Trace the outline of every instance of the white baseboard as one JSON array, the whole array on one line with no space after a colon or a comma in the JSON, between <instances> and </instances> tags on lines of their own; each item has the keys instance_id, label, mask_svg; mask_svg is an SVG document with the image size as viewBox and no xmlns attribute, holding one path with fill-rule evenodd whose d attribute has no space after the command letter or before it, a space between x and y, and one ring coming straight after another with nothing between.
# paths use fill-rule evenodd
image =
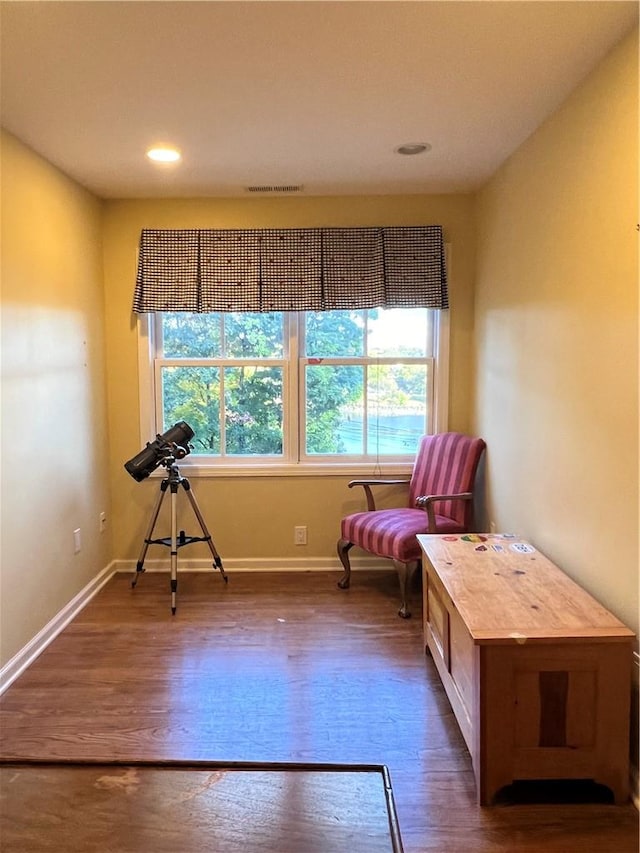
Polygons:
<instances>
[{"instance_id":1,"label":"white baseboard","mask_svg":"<svg viewBox=\"0 0 640 853\"><path fill-rule=\"evenodd\" d=\"M224 572L297 572L320 571L343 571L341 564L336 558L326 557L296 558L232 558L223 560ZM350 558L352 571L384 569L395 572L392 561L379 558L362 556ZM210 558L195 559L178 560L178 571L203 572L217 571ZM170 572L170 557L161 559L144 560L144 572ZM115 560L112 564L114 572L136 572L136 560Z\"/></svg>"},{"instance_id":2,"label":"white baseboard","mask_svg":"<svg viewBox=\"0 0 640 853\"><path fill-rule=\"evenodd\" d=\"M51 619L48 624L0 669L0 696L16 680L113 576L117 572L136 573L136 560L114 560L106 567ZM243 558L224 560L225 572L274 572L339 571L342 567L335 558L273 558L267 559ZM368 557L356 558L351 559L352 570L394 568L392 562ZM180 560L179 571L203 572L217 571L210 559ZM145 572L170 572L170 559L159 560L145 560Z\"/></svg>"},{"instance_id":3,"label":"white baseboard","mask_svg":"<svg viewBox=\"0 0 640 853\"><path fill-rule=\"evenodd\" d=\"M112 562L100 572L44 626L40 632L34 637L0 669L0 696L11 685L62 631L108 581L116 571Z\"/></svg>"}]
</instances>

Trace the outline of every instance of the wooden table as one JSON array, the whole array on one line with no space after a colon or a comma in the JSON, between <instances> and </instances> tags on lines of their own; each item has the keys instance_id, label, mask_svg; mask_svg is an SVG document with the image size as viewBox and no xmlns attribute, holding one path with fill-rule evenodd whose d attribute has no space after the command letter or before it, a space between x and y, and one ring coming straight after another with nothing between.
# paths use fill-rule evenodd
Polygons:
<instances>
[{"instance_id":1,"label":"wooden table","mask_svg":"<svg viewBox=\"0 0 640 853\"><path fill-rule=\"evenodd\" d=\"M552 779L589 779L610 787L618 804L629 799L629 750L630 698L633 633L529 543L513 537L493 534L472 534L460 536L418 535L423 554L423 624L426 649L430 650L472 758L479 804L489 805L500 788L517 780Z\"/></svg>"},{"instance_id":2,"label":"wooden table","mask_svg":"<svg viewBox=\"0 0 640 853\"><path fill-rule=\"evenodd\" d=\"M2 853L179 853L357 853L401 853L402 848L388 772L383 765L315 765L190 762L55 762L3 762L0 768L2 799Z\"/></svg>"}]
</instances>

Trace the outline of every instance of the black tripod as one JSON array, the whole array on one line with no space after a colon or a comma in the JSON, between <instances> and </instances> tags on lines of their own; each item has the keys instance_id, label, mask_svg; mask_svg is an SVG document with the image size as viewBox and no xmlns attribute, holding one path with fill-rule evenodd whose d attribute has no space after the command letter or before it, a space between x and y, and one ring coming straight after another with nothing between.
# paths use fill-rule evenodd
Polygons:
<instances>
[{"instance_id":1,"label":"black tripod","mask_svg":"<svg viewBox=\"0 0 640 853\"><path fill-rule=\"evenodd\" d=\"M159 493L136 568L136 573L131 585L135 588L140 573L144 572L144 562L149 545L156 544L170 547L171 555L171 577L170 581L172 614L176 613L177 573L177 554L179 548L194 542L206 542L212 554L214 567L218 569L227 584L228 578L223 567L221 559L216 550L193 493L188 479L180 475L175 456L169 455L160 463L167 468L168 476L161 481ZM202 536L186 536L184 531L177 532L177 494L180 486L184 489L201 528ZM167 488L171 491L171 536L155 539L151 538Z\"/></svg>"}]
</instances>

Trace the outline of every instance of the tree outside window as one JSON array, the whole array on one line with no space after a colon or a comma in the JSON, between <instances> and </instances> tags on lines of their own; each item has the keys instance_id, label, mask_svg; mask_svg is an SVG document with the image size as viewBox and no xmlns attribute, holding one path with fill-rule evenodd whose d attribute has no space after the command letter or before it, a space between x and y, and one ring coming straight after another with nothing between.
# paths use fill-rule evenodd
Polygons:
<instances>
[{"instance_id":1,"label":"tree outside window","mask_svg":"<svg viewBox=\"0 0 640 853\"><path fill-rule=\"evenodd\" d=\"M160 313L155 315L156 419L159 432L184 419L194 428L193 453L215 460L273 459L296 463L304 460L398 458L414 454L419 436L431 430L434 364L434 328L437 312L426 309L370 309L346 311L284 313Z\"/></svg>"}]
</instances>

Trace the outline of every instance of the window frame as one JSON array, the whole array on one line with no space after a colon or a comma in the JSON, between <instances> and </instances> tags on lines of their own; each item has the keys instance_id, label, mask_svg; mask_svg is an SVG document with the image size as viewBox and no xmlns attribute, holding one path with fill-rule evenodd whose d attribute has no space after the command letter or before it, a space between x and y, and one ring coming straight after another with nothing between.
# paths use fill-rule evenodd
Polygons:
<instances>
[{"instance_id":1,"label":"window frame","mask_svg":"<svg viewBox=\"0 0 640 853\"><path fill-rule=\"evenodd\" d=\"M283 355L283 386L288 388L283 407L283 454L297 452L298 461L276 458L262 458L258 461L249 457L235 457L221 462L207 461L207 457L191 454L181 461L181 468L191 476L204 478L225 477L287 476L404 475L410 473L413 465L413 454L391 460L383 458L362 460L351 457L310 457L300 452L302 440L299 427L304 415L304 373L299 377L303 362L310 360L300 355L300 324L291 322L292 317L285 313L285 351ZM140 446L144 447L158 432L156 421L157 396L160 392L156 369L153 314L137 314ZM428 402L432 416L431 430L435 433L448 431L450 319L450 309L434 309L431 398ZM446 267L451 270L450 245L445 243ZM403 359L380 357L379 362L401 363ZM184 367L193 362L202 363L203 359L180 360ZM159 469L150 476L164 476L164 469ZM232 366L233 360L225 360L225 366ZM322 363L329 364L333 359L325 359ZM297 418L291 417L291 412L297 412ZM371 364L371 357L363 360Z\"/></svg>"},{"instance_id":2,"label":"window frame","mask_svg":"<svg viewBox=\"0 0 640 853\"><path fill-rule=\"evenodd\" d=\"M434 404L435 396L433 378L435 374L436 356L428 357L374 357L322 358L321 367L342 366L362 366L364 377L364 395L368 395L369 386L367 372L373 366L412 364L426 366L428 389L427 406L428 418L427 431L434 432L435 413ZM368 458L364 459L359 455L325 455L321 457L307 453L305 449L306 441L306 411L305 413L307 366L316 366L313 358L300 356L297 369L299 401L298 408L298 425L299 439L298 456L299 464L315 465L323 462L327 464L332 461L345 465L350 464L372 466L372 454L368 454ZM396 454L393 460L397 465L413 461L415 453L403 454ZM366 447L368 442L366 431L366 422L368 418L365 418L364 429L364 442ZM382 464L383 457L376 457L375 464Z\"/></svg>"},{"instance_id":3,"label":"window frame","mask_svg":"<svg viewBox=\"0 0 640 853\"><path fill-rule=\"evenodd\" d=\"M224 371L228 368L248 366L265 367L279 367L282 371L283 407L282 417L283 427L283 455L288 461L291 457L290 450L288 424L292 420L289 414L291 406L287 389L292 387L290 374L295 372L291 367L291 358L289 352L290 329L295 328L296 324L292 324L290 315L283 313L283 355L268 358L250 357L246 358L228 357L195 358L156 357L157 347L156 336L161 336L161 325L154 314L138 315L146 319L148 340L148 359L152 374L151 392L152 396L150 418L153 437L158 433L158 416L162 409L162 384L161 375L163 367L215 367L220 371L221 383L224 388ZM189 467L192 472L197 468L212 469L212 473L228 468L236 469L266 464L284 465L286 460L277 457L259 456L259 462L256 458L237 456L224 458L230 462L216 461L214 456L209 462L207 456L194 454L186 458L181 464ZM220 418L221 445L224 441L225 420ZM144 422L141 410L141 423Z\"/></svg>"}]
</instances>

